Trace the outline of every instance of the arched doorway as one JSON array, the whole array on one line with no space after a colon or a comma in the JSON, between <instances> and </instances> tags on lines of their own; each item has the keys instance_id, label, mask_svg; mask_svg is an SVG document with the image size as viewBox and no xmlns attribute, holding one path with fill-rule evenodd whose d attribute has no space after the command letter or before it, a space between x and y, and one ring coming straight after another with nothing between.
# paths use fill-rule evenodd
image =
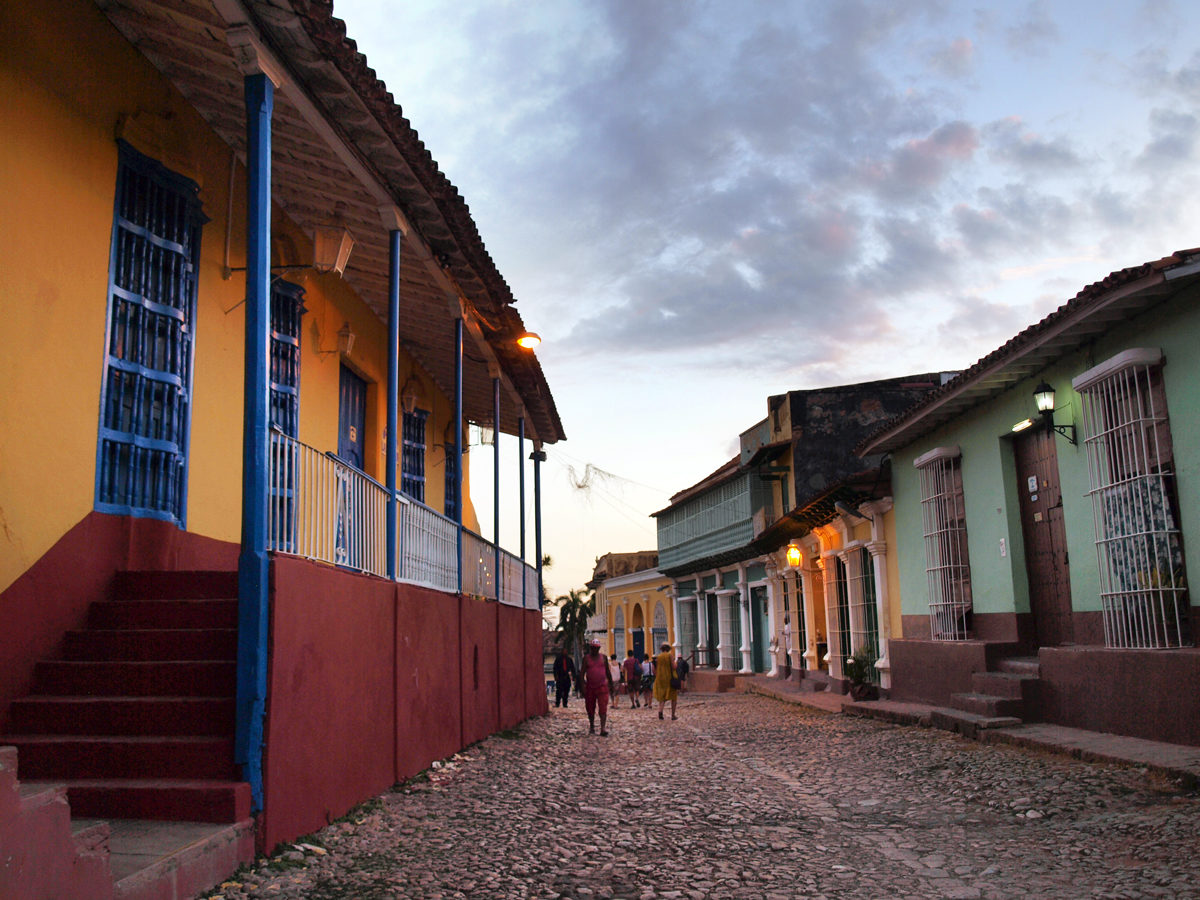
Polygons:
<instances>
[{"instance_id":1,"label":"arched doorway","mask_svg":"<svg viewBox=\"0 0 1200 900\"><path fill-rule=\"evenodd\" d=\"M645 619L641 604L635 604L632 610L630 626L631 630L631 641L633 650L637 659L641 660L645 652Z\"/></svg>"}]
</instances>

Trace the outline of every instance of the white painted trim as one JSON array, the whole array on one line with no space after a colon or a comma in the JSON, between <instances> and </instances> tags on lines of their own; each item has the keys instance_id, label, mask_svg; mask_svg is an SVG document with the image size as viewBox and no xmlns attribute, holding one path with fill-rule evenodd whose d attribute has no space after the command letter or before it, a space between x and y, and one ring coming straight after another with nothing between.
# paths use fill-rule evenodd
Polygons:
<instances>
[{"instance_id":1,"label":"white painted trim","mask_svg":"<svg viewBox=\"0 0 1200 900\"><path fill-rule=\"evenodd\" d=\"M950 446L938 447L931 450L913 460L913 464L914 468L922 468L936 461L943 459L961 458L961 449L959 445Z\"/></svg>"},{"instance_id":2,"label":"white painted trim","mask_svg":"<svg viewBox=\"0 0 1200 900\"><path fill-rule=\"evenodd\" d=\"M1151 366L1160 364L1164 358L1161 348L1130 348L1110 358L1075 377L1072 381L1072 386L1076 391L1080 392L1121 371L1137 366Z\"/></svg>"}]
</instances>

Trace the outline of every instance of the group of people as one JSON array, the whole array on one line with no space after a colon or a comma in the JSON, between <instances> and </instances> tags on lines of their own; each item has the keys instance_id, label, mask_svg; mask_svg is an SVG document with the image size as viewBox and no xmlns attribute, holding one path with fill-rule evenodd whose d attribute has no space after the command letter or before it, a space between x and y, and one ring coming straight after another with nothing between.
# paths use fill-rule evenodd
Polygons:
<instances>
[{"instance_id":1,"label":"group of people","mask_svg":"<svg viewBox=\"0 0 1200 900\"><path fill-rule=\"evenodd\" d=\"M672 721L676 719L678 694L686 679L689 668L684 658L676 658L669 643L662 644L660 652L653 658L644 653L640 661L631 649L622 663L618 663L616 653L607 658L600 652L600 641L591 640L578 673L571 657L564 648L556 659L553 671L556 689L555 706L566 707L573 684L577 685L584 698L589 724L589 733L595 734L595 719L598 711L600 722L600 736L608 736L607 716L610 699L614 708L619 707L619 698L622 693L629 697L630 708L652 708L657 700L659 718L664 720L666 704L670 704Z\"/></svg>"}]
</instances>

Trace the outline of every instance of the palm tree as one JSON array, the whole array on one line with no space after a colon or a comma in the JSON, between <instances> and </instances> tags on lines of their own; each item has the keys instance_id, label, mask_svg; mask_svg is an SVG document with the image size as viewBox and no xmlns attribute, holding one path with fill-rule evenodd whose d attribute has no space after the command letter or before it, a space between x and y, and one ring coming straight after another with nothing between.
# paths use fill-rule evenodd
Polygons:
<instances>
[{"instance_id":1,"label":"palm tree","mask_svg":"<svg viewBox=\"0 0 1200 900\"><path fill-rule=\"evenodd\" d=\"M578 668L582 663L583 643L586 635L588 618L595 613L595 593L589 589L572 589L565 595L558 597L555 602L560 606L559 621L556 629L561 633L563 645L574 658Z\"/></svg>"}]
</instances>

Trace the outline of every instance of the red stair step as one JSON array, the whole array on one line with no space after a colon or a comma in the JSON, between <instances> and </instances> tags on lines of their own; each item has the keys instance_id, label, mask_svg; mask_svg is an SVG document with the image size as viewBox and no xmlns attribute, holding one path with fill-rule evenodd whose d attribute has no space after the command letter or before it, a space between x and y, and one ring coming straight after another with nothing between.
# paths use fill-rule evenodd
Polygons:
<instances>
[{"instance_id":1,"label":"red stair step","mask_svg":"<svg viewBox=\"0 0 1200 900\"><path fill-rule=\"evenodd\" d=\"M43 695L52 694L79 696L190 696L223 697L234 696L236 692L236 663L231 661L134 661L56 660L39 662L35 667L34 693Z\"/></svg>"},{"instance_id":2,"label":"red stair step","mask_svg":"<svg viewBox=\"0 0 1200 900\"><path fill-rule=\"evenodd\" d=\"M226 599L203 599L199 600L130 600L93 603L89 609L88 628L100 630L127 629L152 629L237 628L238 601Z\"/></svg>"},{"instance_id":3,"label":"red stair step","mask_svg":"<svg viewBox=\"0 0 1200 900\"><path fill-rule=\"evenodd\" d=\"M69 804L74 816L97 818L148 819L205 822L240 822L250 817L251 793L249 784L242 782L206 780L141 779L83 779L58 782L66 787Z\"/></svg>"},{"instance_id":4,"label":"red stair step","mask_svg":"<svg viewBox=\"0 0 1200 900\"><path fill-rule=\"evenodd\" d=\"M234 780L238 776L233 761L233 742L230 738L210 737L117 736L108 737L40 735L34 736L13 735L3 738L20 751L22 777L41 780L143 778L149 773L165 778Z\"/></svg>"},{"instance_id":5,"label":"red stair step","mask_svg":"<svg viewBox=\"0 0 1200 900\"><path fill-rule=\"evenodd\" d=\"M32 696L15 700L10 707L10 730L16 733L32 735L62 734L85 735L231 735L234 730L235 701L231 698L165 697L62 697Z\"/></svg>"},{"instance_id":6,"label":"red stair step","mask_svg":"<svg viewBox=\"0 0 1200 900\"><path fill-rule=\"evenodd\" d=\"M68 659L87 660L236 660L237 629L148 629L143 630L91 630L66 632L64 644L64 657Z\"/></svg>"},{"instance_id":7,"label":"red stair step","mask_svg":"<svg viewBox=\"0 0 1200 900\"><path fill-rule=\"evenodd\" d=\"M112 586L112 596L119 602L123 600L164 599L229 599L238 597L238 576L236 571L125 571L115 573Z\"/></svg>"}]
</instances>

